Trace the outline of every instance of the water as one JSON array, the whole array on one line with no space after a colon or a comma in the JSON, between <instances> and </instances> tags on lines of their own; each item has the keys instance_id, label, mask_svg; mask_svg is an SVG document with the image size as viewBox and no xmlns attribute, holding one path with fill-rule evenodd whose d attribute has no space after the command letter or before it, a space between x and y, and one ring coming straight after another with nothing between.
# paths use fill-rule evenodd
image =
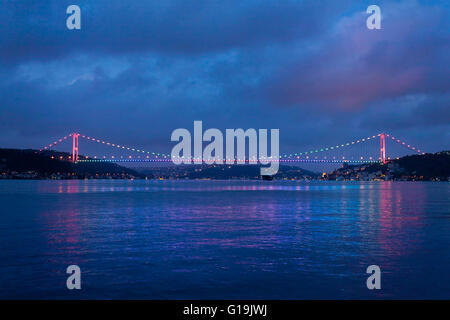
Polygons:
<instances>
[{"instance_id":1,"label":"water","mask_svg":"<svg viewBox=\"0 0 450 320\"><path fill-rule=\"evenodd\" d=\"M116 299L309 299L450 298L450 183L388 182L326 182L198 181L98 181L0 181L0 298ZM366 267L373 264L380 265L382 290L367 290L366 285ZM66 289L66 267L72 264L80 265L82 290Z\"/></svg>"}]
</instances>

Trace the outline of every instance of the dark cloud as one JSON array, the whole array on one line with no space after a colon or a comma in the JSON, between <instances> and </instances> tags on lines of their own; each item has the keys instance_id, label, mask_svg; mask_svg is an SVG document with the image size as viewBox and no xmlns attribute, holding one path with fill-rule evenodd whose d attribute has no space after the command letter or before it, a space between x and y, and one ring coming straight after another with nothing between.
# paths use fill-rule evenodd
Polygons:
<instances>
[{"instance_id":1,"label":"dark cloud","mask_svg":"<svg viewBox=\"0 0 450 320\"><path fill-rule=\"evenodd\" d=\"M317 47L307 57L303 57L288 67L283 67L279 74L267 82L264 89L273 103L282 106L310 103L318 104L328 110L337 108L347 110L361 109L373 102L380 101L410 94L447 92L450 87L449 71L450 57L446 52L450 51L448 10L442 8L422 6L411 7L409 3L404 2L386 5L382 8L389 13L382 23L382 30L373 31L361 27L363 20L360 13L356 13L352 16L341 20L333 33L325 35Z\"/></svg>"},{"instance_id":2,"label":"dark cloud","mask_svg":"<svg viewBox=\"0 0 450 320\"><path fill-rule=\"evenodd\" d=\"M2 1L0 51L0 146L39 147L46 142L75 130L129 145L138 145L151 150L170 151L169 134L177 127L191 127L194 120L203 120L206 127L229 128L281 128L282 150L301 151L314 146L345 141L385 131L410 137L417 144L436 150L448 147L450 137L438 132L449 132L449 38L448 5L438 1L382 1L383 30L369 31L365 26L367 1L336 1L328 4L318 1L165 1L77 1L82 9L82 31L68 31L65 26L67 1L49 1L45 5L30 1Z\"/></svg>"},{"instance_id":3,"label":"dark cloud","mask_svg":"<svg viewBox=\"0 0 450 320\"><path fill-rule=\"evenodd\" d=\"M284 0L275 2L254 0L248 1L231 0L227 1L204 0L194 1L122 1L100 0L98 1L76 1L82 12L82 28L78 31L68 32L65 23L67 6L73 2L65 1L51 1L39 5L34 1L23 1L7 2L3 7L0 23L0 27L3 31L3 37L0 43L0 56L4 63L18 63L25 60L39 59L44 60L53 59L76 52L99 52L103 54L116 54L154 52L183 55L202 54L230 49L296 41L308 39L326 30L332 21L349 1L343 1L338 5L324 5L315 1L296 1Z\"/></svg>"},{"instance_id":4,"label":"dark cloud","mask_svg":"<svg viewBox=\"0 0 450 320\"><path fill-rule=\"evenodd\" d=\"M382 130L389 130L393 131L413 129L414 128L424 130L431 128L446 128L450 126L450 94L445 94L441 95L433 95L429 96L425 95L412 96L408 96L388 103L388 108L384 108L379 105L374 105L364 113L360 125L361 127Z\"/></svg>"}]
</instances>

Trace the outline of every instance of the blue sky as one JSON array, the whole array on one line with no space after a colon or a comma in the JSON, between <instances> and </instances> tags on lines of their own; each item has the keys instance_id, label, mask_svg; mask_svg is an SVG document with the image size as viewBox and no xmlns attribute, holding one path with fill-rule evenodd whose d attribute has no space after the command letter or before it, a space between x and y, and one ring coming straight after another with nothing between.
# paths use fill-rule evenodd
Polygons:
<instances>
[{"instance_id":1,"label":"blue sky","mask_svg":"<svg viewBox=\"0 0 450 320\"><path fill-rule=\"evenodd\" d=\"M171 150L170 135L175 128L192 128L193 120L202 120L205 128L279 128L281 152L303 151L312 147L349 141L386 131L428 151L450 149L450 40L449 5L447 1L215 1L129 1L7 1L1 0L0 25L0 147L37 148L74 131L160 152ZM381 30L367 30L365 9L371 4L380 5L383 17ZM82 29L73 31L66 29L66 7L75 3L81 7Z\"/></svg>"}]
</instances>

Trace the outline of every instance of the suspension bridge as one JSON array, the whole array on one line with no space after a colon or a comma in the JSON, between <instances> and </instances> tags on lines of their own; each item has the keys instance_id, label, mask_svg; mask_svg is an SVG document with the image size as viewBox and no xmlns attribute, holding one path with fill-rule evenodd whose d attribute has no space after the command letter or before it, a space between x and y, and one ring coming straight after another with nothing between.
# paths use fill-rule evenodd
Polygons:
<instances>
[{"instance_id":1,"label":"suspension bridge","mask_svg":"<svg viewBox=\"0 0 450 320\"><path fill-rule=\"evenodd\" d=\"M416 154L425 154L422 150L410 144L387 133L379 133L379 134L342 143L316 148L301 152L285 154L280 155L278 161L286 163L340 163L359 164L380 162L385 163L391 159L399 158L397 156L388 154L387 145L388 141L403 149L401 155ZM39 152L55 149L65 142L72 143L72 148L71 155L65 160L75 162L143 162L166 163L173 162L170 154L144 150L141 148L132 147L85 135L78 133L71 133L61 138L56 140L41 148ZM107 155L80 155L80 140L84 140L87 143L102 145L114 150L117 154L111 153ZM369 144L369 148L355 150L355 146L361 146ZM192 162L201 162L204 160L192 158ZM247 163L257 163L257 160L246 160Z\"/></svg>"}]
</instances>

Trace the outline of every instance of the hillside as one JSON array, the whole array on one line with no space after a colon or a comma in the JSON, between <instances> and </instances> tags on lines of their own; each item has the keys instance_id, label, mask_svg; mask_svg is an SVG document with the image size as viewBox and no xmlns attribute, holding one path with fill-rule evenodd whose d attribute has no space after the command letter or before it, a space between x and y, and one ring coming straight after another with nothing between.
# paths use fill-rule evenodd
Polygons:
<instances>
[{"instance_id":1,"label":"hillside","mask_svg":"<svg viewBox=\"0 0 450 320\"><path fill-rule=\"evenodd\" d=\"M406 156L395 160L391 160L386 164L379 163L359 165L346 165L338 169L327 175L326 179L331 180L396 180L419 181L450 181L450 151L444 151L432 154Z\"/></svg>"},{"instance_id":2,"label":"hillside","mask_svg":"<svg viewBox=\"0 0 450 320\"><path fill-rule=\"evenodd\" d=\"M223 180L230 179L261 179L260 170L260 165L216 165L185 165L154 168L145 168L138 170L143 174L156 178L173 179L219 179ZM317 179L320 175L320 174L297 167L281 165L278 172L274 177L274 179L287 179L304 180Z\"/></svg>"},{"instance_id":3,"label":"hillside","mask_svg":"<svg viewBox=\"0 0 450 320\"><path fill-rule=\"evenodd\" d=\"M86 178L113 179L147 178L180 179L261 179L259 165L183 165L177 166L145 168L133 170L110 162L89 162L73 163L68 161L70 154L61 152L51 151L40 152L36 150L0 149L0 178L7 179L82 179ZM450 150L431 154L408 156L389 161L386 165L378 163L359 165L344 165L323 177L316 173L292 166L280 166L279 172L275 175L273 179L306 180L320 179L331 180L359 180L363 181L384 180L431 181L450 181Z\"/></svg>"},{"instance_id":4,"label":"hillside","mask_svg":"<svg viewBox=\"0 0 450 320\"><path fill-rule=\"evenodd\" d=\"M178 166L145 168L137 171L108 162L85 162L73 163L66 160L70 159L70 154L62 152L52 151L46 151L40 152L36 150L0 149L0 178L13 179L72 179L95 178L141 178L188 179L260 179L260 166L254 165L214 165L188 166L184 165ZM315 173L297 167L281 166L279 171L276 176L276 179L316 179L319 175Z\"/></svg>"},{"instance_id":5,"label":"hillside","mask_svg":"<svg viewBox=\"0 0 450 320\"><path fill-rule=\"evenodd\" d=\"M69 159L70 154L61 152L51 151L40 152L36 150L27 149L23 150L15 149L0 149L0 178L19 179L23 178L38 179L45 179L49 178L56 179L72 179L95 178L129 178L138 177L142 176L135 171L112 163L73 163L64 159Z\"/></svg>"}]
</instances>

